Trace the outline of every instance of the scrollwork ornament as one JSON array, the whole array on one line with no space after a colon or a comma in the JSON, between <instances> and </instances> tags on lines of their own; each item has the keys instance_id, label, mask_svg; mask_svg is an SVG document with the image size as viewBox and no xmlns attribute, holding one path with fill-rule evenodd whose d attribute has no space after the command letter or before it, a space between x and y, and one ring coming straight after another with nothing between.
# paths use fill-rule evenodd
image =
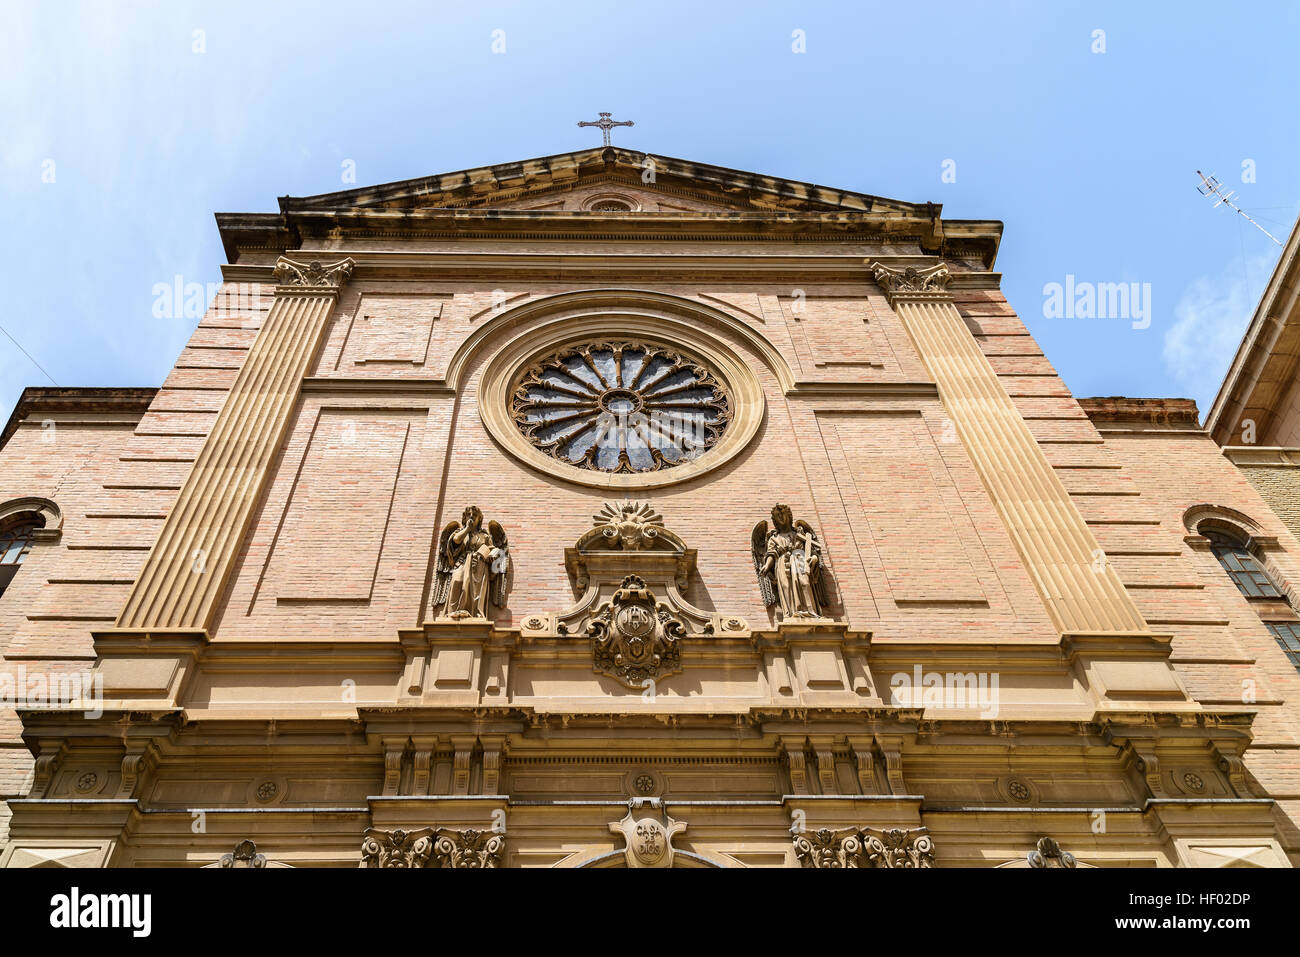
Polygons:
<instances>
[{"instance_id":1,"label":"scrollwork ornament","mask_svg":"<svg viewBox=\"0 0 1300 957\"><path fill-rule=\"evenodd\" d=\"M457 830L441 828L436 832L433 844L433 855L437 867L472 869L493 869L499 867L506 836L500 832L482 831L473 829Z\"/></svg>"},{"instance_id":2,"label":"scrollwork ornament","mask_svg":"<svg viewBox=\"0 0 1300 957\"><path fill-rule=\"evenodd\" d=\"M1051 837L1042 837L1037 843L1035 849L1029 852L1027 859L1030 867L1038 869L1061 868L1071 869L1076 868L1077 862L1073 855L1061 848L1059 844Z\"/></svg>"},{"instance_id":3,"label":"scrollwork ornament","mask_svg":"<svg viewBox=\"0 0 1300 957\"><path fill-rule=\"evenodd\" d=\"M859 856L862 845L857 828L832 829L822 828L811 832L797 834L793 840L796 857L804 868L828 869L855 868L860 867Z\"/></svg>"},{"instance_id":4,"label":"scrollwork ornament","mask_svg":"<svg viewBox=\"0 0 1300 957\"><path fill-rule=\"evenodd\" d=\"M666 606L656 601L643 579L634 574L623 579L618 590L587 626L586 632L592 643L595 670L615 678L630 687L641 688L647 679L656 679L680 671L680 642L687 634L684 624L673 616Z\"/></svg>"},{"instance_id":5,"label":"scrollwork ornament","mask_svg":"<svg viewBox=\"0 0 1300 957\"><path fill-rule=\"evenodd\" d=\"M947 287L951 277L948 268L941 263L925 268L909 266L900 269L888 267L879 262L872 262L870 267L877 282L885 291L891 302L898 298L944 298L948 296Z\"/></svg>"},{"instance_id":6,"label":"scrollwork ornament","mask_svg":"<svg viewBox=\"0 0 1300 957\"><path fill-rule=\"evenodd\" d=\"M223 855L219 862L221 868L247 868L258 869L265 868L267 863L266 857L258 852L254 841L245 839L237 845L232 853Z\"/></svg>"},{"instance_id":7,"label":"scrollwork ornament","mask_svg":"<svg viewBox=\"0 0 1300 957\"><path fill-rule=\"evenodd\" d=\"M824 829L796 834L793 840L796 857L804 868L930 868L934 866L933 843L926 828L850 828Z\"/></svg>"},{"instance_id":8,"label":"scrollwork ornament","mask_svg":"<svg viewBox=\"0 0 1300 957\"><path fill-rule=\"evenodd\" d=\"M275 265L274 274L282 287L293 291L314 290L323 290L336 291L350 278L354 267L354 262L350 257L327 265L315 260L306 263L298 262L282 256Z\"/></svg>"},{"instance_id":9,"label":"scrollwork ornament","mask_svg":"<svg viewBox=\"0 0 1300 957\"><path fill-rule=\"evenodd\" d=\"M406 869L426 867L433 850L434 844L432 829L424 828L414 831L399 829L389 831L373 828L365 828L362 846L362 866L368 868L383 868Z\"/></svg>"}]
</instances>

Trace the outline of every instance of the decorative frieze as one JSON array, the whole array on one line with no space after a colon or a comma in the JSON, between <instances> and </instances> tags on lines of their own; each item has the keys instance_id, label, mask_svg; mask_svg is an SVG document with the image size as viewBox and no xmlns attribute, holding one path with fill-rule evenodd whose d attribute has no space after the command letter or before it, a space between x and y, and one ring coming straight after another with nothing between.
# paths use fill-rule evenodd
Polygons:
<instances>
[{"instance_id":1,"label":"decorative frieze","mask_svg":"<svg viewBox=\"0 0 1300 957\"><path fill-rule=\"evenodd\" d=\"M933 845L927 828L888 828L884 829L848 827L837 829L824 828L795 835L793 840L796 857L804 868L929 868L934 866Z\"/></svg>"}]
</instances>

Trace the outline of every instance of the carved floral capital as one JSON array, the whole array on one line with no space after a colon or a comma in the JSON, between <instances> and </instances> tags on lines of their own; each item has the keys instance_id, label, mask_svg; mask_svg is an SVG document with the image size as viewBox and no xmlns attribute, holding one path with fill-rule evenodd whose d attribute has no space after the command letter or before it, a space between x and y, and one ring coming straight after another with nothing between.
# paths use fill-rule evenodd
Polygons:
<instances>
[{"instance_id":1,"label":"carved floral capital","mask_svg":"<svg viewBox=\"0 0 1300 957\"><path fill-rule=\"evenodd\" d=\"M446 868L485 869L499 868L506 836L500 832L482 831L472 829L458 830L439 828L434 845L434 855L438 866Z\"/></svg>"},{"instance_id":2,"label":"carved floral capital","mask_svg":"<svg viewBox=\"0 0 1300 957\"><path fill-rule=\"evenodd\" d=\"M337 293L341 287L351 276L355 262L350 258L327 264L314 260L307 263L298 262L282 256L275 265L274 274L280 285L277 291L292 294L315 293Z\"/></svg>"},{"instance_id":3,"label":"carved floral capital","mask_svg":"<svg viewBox=\"0 0 1300 957\"><path fill-rule=\"evenodd\" d=\"M933 844L926 828L849 828L825 829L796 834L793 840L796 856L803 868L930 868L934 866Z\"/></svg>"},{"instance_id":4,"label":"carved floral capital","mask_svg":"<svg viewBox=\"0 0 1300 957\"><path fill-rule=\"evenodd\" d=\"M403 829L387 830L368 828L364 831L361 866L369 868L418 868L433 867L475 869L499 868L506 835L499 832L426 827L411 831Z\"/></svg>"},{"instance_id":5,"label":"carved floral capital","mask_svg":"<svg viewBox=\"0 0 1300 957\"><path fill-rule=\"evenodd\" d=\"M422 868L426 866L433 849L432 829L427 827L412 831L397 829L389 831L375 828L365 828L362 846L362 868Z\"/></svg>"},{"instance_id":6,"label":"carved floral capital","mask_svg":"<svg viewBox=\"0 0 1300 957\"><path fill-rule=\"evenodd\" d=\"M941 263L922 269L912 266L900 268L889 267L877 261L869 264L876 281L885 291L891 305L899 300L922 301L948 301L951 297L946 288L951 277L946 266Z\"/></svg>"}]
</instances>

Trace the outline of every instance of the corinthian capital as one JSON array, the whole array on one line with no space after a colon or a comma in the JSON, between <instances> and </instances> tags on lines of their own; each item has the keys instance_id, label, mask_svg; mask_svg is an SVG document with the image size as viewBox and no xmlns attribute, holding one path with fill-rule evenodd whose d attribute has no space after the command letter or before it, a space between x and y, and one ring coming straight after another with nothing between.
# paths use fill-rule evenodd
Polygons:
<instances>
[{"instance_id":1,"label":"corinthian capital","mask_svg":"<svg viewBox=\"0 0 1300 957\"><path fill-rule=\"evenodd\" d=\"M949 299L947 288L950 277L947 267L941 263L921 270L911 265L900 269L886 266L878 261L873 261L869 265L878 284L884 289L891 304L899 298L918 299Z\"/></svg>"},{"instance_id":2,"label":"corinthian capital","mask_svg":"<svg viewBox=\"0 0 1300 957\"><path fill-rule=\"evenodd\" d=\"M337 293L343 283L347 281L351 274L355 263L350 257L327 265L315 260L308 263L298 262L282 256L276 264L274 273L280 284L280 290L296 294L309 293Z\"/></svg>"},{"instance_id":3,"label":"corinthian capital","mask_svg":"<svg viewBox=\"0 0 1300 957\"><path fill-rule=\"evenodd\" d=\"M895 828L850 827L838 829L824 829L796 835L793 840L796 856L803 868L930 868L934 866L933 844L926 827L912 828Z\"/></svg>"}]
</instances>

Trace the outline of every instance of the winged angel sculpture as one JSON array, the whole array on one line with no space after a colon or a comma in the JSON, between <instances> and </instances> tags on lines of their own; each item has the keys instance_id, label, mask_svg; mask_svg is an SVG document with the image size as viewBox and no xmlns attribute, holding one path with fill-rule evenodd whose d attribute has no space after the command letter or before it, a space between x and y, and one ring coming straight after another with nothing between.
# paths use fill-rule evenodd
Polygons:
<instances>
[{"instance_id":1,"label":"winged angel sculpture","mask_svg":"<svg viewBox=\"0 0 1300 957\"><path fill-rule=\"evenodd\" d=\"M461 521L449 523L440 534L436 570L435 588L432 600L433 608L442 608L440 616L456 619L487 618L488 602L497 608L505 605L506 580L510 562L507 537L501 525L492 520L483 529L483 514L479 508L472 505L465 509Z\"/></svg>"},{"instance_id":2,"label":"winged angel sculpture","mask_svg":"<svg viewBox=\"0 0 1300 957\"><path fill-rule=\"evenodd\" d=\"M806 522L793 520L790 507L779 503L771 511L773 528L764 520L755 525L751 538L753 559L764 604L769 607L778 606L782 619L822 617L828 605L826 585L823 572L822 547L813 528Z\"/></svg>"}]
</instances>

